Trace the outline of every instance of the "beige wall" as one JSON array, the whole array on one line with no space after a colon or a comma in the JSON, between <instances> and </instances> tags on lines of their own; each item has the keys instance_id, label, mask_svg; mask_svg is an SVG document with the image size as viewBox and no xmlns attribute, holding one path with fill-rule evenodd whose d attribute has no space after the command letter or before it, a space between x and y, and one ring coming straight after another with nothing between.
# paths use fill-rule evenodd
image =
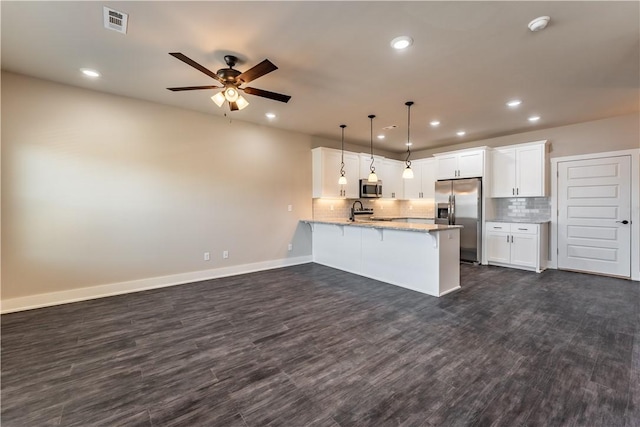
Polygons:
<instances>
[{"instance_id":1,"label":"beige wall","mask_svg":"<svg viewBox=\"0 0 640 427\"><path fill-rule=\"evenodd\" d=\"M640 148L640 119L638 114L632 114L565 126L538 130L523 133L476 141L436 149L416 151L415 158L424 158L436 153L481 146L497 147L539 140L548 140L550 144L550 157L558 157Z\"/></svg>"},{"instance_id":2,"label":"beige wall","mask_svg":"<svg viewBox=\"0 0 640 427\"><path fill-rule=\"evenodd\" d=\"M65 86L10 73L2 73L2 299L258 262L311 255L310 234L297 220L311 217L311 137L260 126L146 102ZM222 260L222 250L229 250L230 259ZM210 251L212 259L204 262L203 252ZM293 205L293 212L286 211L289 204ZM294 251L286 251L291 241Z\"/></svg>"}]
</instances>

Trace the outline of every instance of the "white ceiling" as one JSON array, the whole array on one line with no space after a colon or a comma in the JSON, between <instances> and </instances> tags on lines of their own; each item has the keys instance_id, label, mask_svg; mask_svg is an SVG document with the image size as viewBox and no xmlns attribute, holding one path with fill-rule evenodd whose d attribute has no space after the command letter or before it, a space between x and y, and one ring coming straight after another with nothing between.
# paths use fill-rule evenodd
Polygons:
<instances>
[{"instance_id":1,"label":"white ceiling","mask_svg":"<svg viewBox=\"0 0 640 427\"><path fill-rule=\"evenodd\" d=\"M177 106L219 116L224 112L211 102L212 91L169 92L166 87L216 84L214 80L167 54L179 51L213 71L224 67L223 56L231 52L243 60L236 68L244 71L268 57L279 69L252 82L250 86L293 96L288 104L246 95L251 106L231 114L232 118L339 140L341 122L347 124L346 140L368 146L370 133L368 114L375 114L374 131L377 135L385 125L399 125L382 141L374 140L377 147L397 152L406 150L406 101L413 100L411 137L415 150L630 113L639 111L640 49L640 2L626 2L160 2L1 2L2 69L76 86ZM103 29L102 5L129 13L128 35ZM530 33L526 24L540 15L551 15L551 22L545 31ZM400 34L412 36L415 44L404 51L394 51L389 41ZM80 67L99 69L103 76L95 81L79 75ZM523 99L523 104L513 111L504 104L513 98ZM526 120L532 113L542 117L534 126ZM274 111L279 117L270 123L263 114ZM436 130L427 123L438 118L442 123ZM462 139L454 133L462 128L468 133Z\"/></svg>"}]
</instances>

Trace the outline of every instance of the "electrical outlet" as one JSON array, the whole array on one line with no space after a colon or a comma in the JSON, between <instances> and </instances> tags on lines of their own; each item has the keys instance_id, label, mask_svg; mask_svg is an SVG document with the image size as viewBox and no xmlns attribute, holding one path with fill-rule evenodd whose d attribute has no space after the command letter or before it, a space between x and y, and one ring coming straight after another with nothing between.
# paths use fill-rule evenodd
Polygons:
<instances>
[{"instance_id":1,"label":"electrical outlet","mask_svg":"<svg viewBox=\"0 0 640 427\"><path fill-rule=\"evenodd\" d=\"M290 242L288 245L288 251L292 251L293 247L293 246Z\"/></svg>"},{"instance_id":2,"label":"electrical outlet","mask_svg":"<svg viewBox=\"0 0 640 427\"><path fill-rule=\"evenodd\" d=\"M229 257L229 253L226 249L224 252L223 250L223 259L228 259Z\"/></svg>"},{"instance_id":3,"label":"electrical outlet","mask_svg":"<svg viewBox=\"0 0 640 427\"><path fill-rule=\"evenodd\" d=\"M209 261L210 259L210 254L209 252L205 252L204 255L204 261Z\"/></svg>"},{"instance_id":4,"label":"electrical outlet","mask_svg":"<svg viewBox=\"0 0 640 427\"><path fill-rule=\"evenodd\" d=\"M292 212L292 205L288 205L287 210L289 211L287 212Z\"/></svg>"}]
</instances>

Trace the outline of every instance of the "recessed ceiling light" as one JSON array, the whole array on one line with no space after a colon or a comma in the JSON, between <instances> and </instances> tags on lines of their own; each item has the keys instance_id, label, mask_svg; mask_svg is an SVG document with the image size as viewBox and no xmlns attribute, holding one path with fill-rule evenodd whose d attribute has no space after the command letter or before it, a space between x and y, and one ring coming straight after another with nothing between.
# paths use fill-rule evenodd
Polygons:
<instances>
[{"instance_id":1,"label":"recessed ceiling light","mask_svg":"<svg viewBox=\"0 0 640 427\"><path fill-rule=\"evenodd\" d=\"M459 136L463 136L467 133L465 131L461 130L462 131L458 131L456 134Z\"/></svg>"},{"instance_id":2,"label":"recessed ceiling light","mask_svg":"<svg viewBox=\"0 0 640 427\"><path fill-rule=\"evenodd\" d=\"M514 108L520 105L523 102L520 100L515 99L506 103L507 106L513 108Z\"/></svg>"},{"instance_id":3,"label":"recessed ceiling light","mask_svg":"<svg viewBox=\"0 0 640 427\"><path fill-rule=\"evenodd\" d=\"M379 139L384 139L385 137L385 135L381 134L376 137Z\"/></svg>"},{"instance_id":4,"label":"recessed ceiling light","mask_svg":"<svg viewBox=\"0 0 640 427\"><path fill-rule=\"evenodd\" d=\"M528 121L533 122L539 121L538 120L542 117L535 115L534 116L530 116L528 119Z\"/></svg>"},{"instance_id":5,"label":"recessed ceiling light","mask_svg":"<svg viewBox=\"0 0 640 427\"><path fill-rule=\"evenodd\" d=\"M406 36L395 37L391 42L391 45L394 49L401 50L406 48L412 45L413 41L414 40L410 37Z\"/></svg>"},{"instance_id":6,"label":"recessed ceiling light","mask_svg":"<svg viewBox=\"0 0 640 427\"><path fill-rule=\"evenodd\" d=\"M542 30L547 27L548 24L550 20L550 16L541 16L537 18L536 18L529 23L528 26L531 31L534 32Z\"/></svg>"},{"instance_id":7,"label":"recessed ceiling light","mask_svg":"<svg viewBox=\"0 0 640 427\"><path fill-rule=\"evenodd\" d=\"M407 146L412 146L412 142L408 142L404 144Z\"/></svg>"},{"instance_id":8,"label":"recessed ceiling light","mask_svg":"<svg viewBox=\"0 0 640 427\"><path fill-rule=\"evenodd\" d=\"M98 71L91 69L84 68L80 70L86 76L94 78L100 77L101 75Z\"/></svg>"},{"instance_id":9,"label":"recessed ceiling light","mask_svg":"<svg viewBox=\"0 0 640 427\"><path fill-rule=\"evenodd\" d=\"M272 113L266 113L265 115L268 119L272 119L276 118L276 114Z\"/></svg>"},{"instance_id":10,"label":"recessed ceiling light","mask_svg":"<svg viewBox=\"0 0 640 427\"><path fill-rule=\"evenodd\" d=\"M440 121L436 120L434 120L430 122L430 124L432 127L436 127L440 125Z\"/></svg>"}]
</instances>

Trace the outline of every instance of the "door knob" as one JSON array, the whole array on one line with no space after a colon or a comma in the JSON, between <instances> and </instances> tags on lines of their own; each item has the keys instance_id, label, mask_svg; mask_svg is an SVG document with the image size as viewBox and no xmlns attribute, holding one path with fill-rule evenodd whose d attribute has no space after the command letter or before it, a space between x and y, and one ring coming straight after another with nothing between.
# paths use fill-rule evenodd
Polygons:
<instances>
[{"instance_id":1,"label":"door knob","mask_svg":"<svg viewBox=\"0 0 640 427\"><path fill-rule=\"evenodd\" d=\"M629 221L627 220L623 220L621 221L616 221L616 223L621 223L627 225L625 224L629 224Z\"/></svg>"}]
</instances>

